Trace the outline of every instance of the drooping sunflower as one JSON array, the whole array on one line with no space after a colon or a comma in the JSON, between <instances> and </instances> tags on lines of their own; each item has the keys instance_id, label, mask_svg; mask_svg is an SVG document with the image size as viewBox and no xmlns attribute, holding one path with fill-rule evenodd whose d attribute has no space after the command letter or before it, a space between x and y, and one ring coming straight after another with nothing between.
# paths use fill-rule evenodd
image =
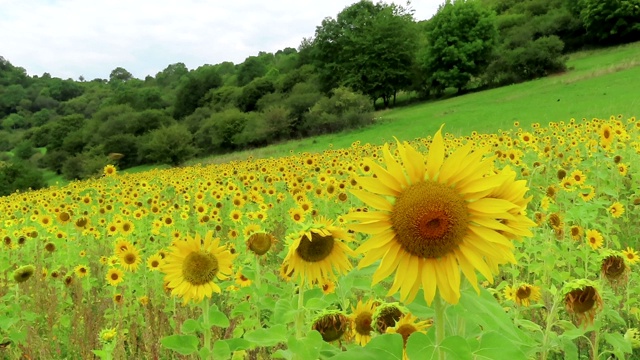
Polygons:
<instances>
[{"instance_id":1,"label":"drooping sunflower","mask_svg":"<svg viewBox=\"0 0 640 360\"><path fill-rule=\"evenodd\" d=\"M312 330L316 330L321 334L322 338L325 342L330 342L340 340L344 335L349 333L350 325L351 327L350 320L341 310L326 310L315 318L312 323Z\"/></svg>"},{"instance_id":2,"label":"drooping sunflower","mask_svg":"<svg viewBox=\"0 0 640 360\"><path fill-rule=\"evenodd\" d=\"M354 251L348 247L347 242L351 242L351 237L348 232L333 225L333 221L319 216L313 223L302 230L291 234L287 238L289 242L288 252L283 262L288 264L289 271L293 271L293 276L297 278L301 285L319 283L327 279L336 280L334 271L340 274L347 273L352 267L348 257L355 255Z\"/></svg>"},{"instance_id":3,"label":"drooping sunflower","mask_svg":"<svg viewBox=\"0 0 640 360\"><path fill-rule=\"evenodd\" d=\"M210 298L213 292L220 293L221 289L214 281L215 279L224 280L233 275L232 262L237 255L231 254L226 245L220 246L220 238L213 238L213 231L208 231L203 240L198 233L195 237L187 236L187 240L174 242L171 248L171 252L166 258L160 270L166 274L164 279L172 290L172 295L182 297L185 304L192 300L198 303L206 297Z\"/></svg>"},{"instance_id":4,"label":"drooping sunflower","mask_svg":"<svg viewBox=\"0 0 640 360\"><path fill-rule=\"evenodd\" d=\"M507 169L496 173L493 168L493 159L485 157L489 149L473 151L471 142L461 147L445 159L445 148L440 128L433 138L426 161L422 155L407 143L397 143L403 167L394 159L387 144L382 147L386 170L371 159L365 160L377 177L358 178L357 183L368 191L354 190L350 192L371 207L382 210L348 214L347 219L362 221L348 226L353 230L374 235L358 248L357 252L366 254L357 266L365 268L381 258L380 264L373 277L373 284L377 283L396 272L389 296L400 290L401 300L411 303L421 286L424 290L424 297L428 304L432 303L437 289L445 301L456 304L460 296L460 270L479 293L476 270L492 282L498 264L515 263L511 239L517 239L524 235L532 236L528 228L536 224L524 216L525 208L531 198L523 198L527 189L524 181L516 181L513 170Z\"/></svg>"},{"instance_id":5,"label":"drooping sunflower","mask_svg":"<svg viewBox=\"0 0 640 360\"><path fill-rule=\"evenodd\" d=\"M373 331L373 317L376 307L372 298L363 304L361 300L359 300L356 307L352 309L351 320L353 324L352 329L352 335L355 339L356 343L362 346L366 345L371 339L371 334Z\"/></svg>"},{"instance_id":6,"label":"drooping sunflower","mask_svg":"<svg viewBox=\"0 0 640 360\"><path fill-rule=\"evenodd\" d=\"M597 286L594 282L586 279L576 279L564 285L563 291L566 310L574 316L579 324L582 324L585 328L592 324L595 316L603 307L603 301Z\"/></svg>"},{"instance_id":7,"label":"drooping sunflower","mask_svg":"<svg viewBox=\"0 0 640 360\"><path fill-rule=\"evenodd\" d=\"M640 256L639 256L637 251L630 247L627 247L626 249L622 251L622 253L626 261L631 264L634 264L640 261Z\"/></svg>"},{"instance_id":8,"label":"drooping sunflower","mask_svg":"<svg viewBox=\"0 0 640 360\"><path fill-rule=\"evenodd\" d=\"M35 271L35 267L32 265L26 265L18 268L13 272L13 278L16 283L23 283L27 281L27 280L31 278Z\"/></svg>"},{"instance_id":9,"label":"drooping sunflower","mask_svg":"<svg viewBox=\"0 0 640 360\"><path fill-rule=\"evenodd\" d=\"M392 303L386 303L377 305L374 312L372 319L374 328L378 333L382 334L386 333L386 328L395 326L396 322L409 311L398 303L394 302Z\"/></svg>"},{"instance_id":10,"label":"drooping sunflower","mask_svg":"<svg viewBox=\"0 0 640 360\"><path fill-rule=\"evenodd\" d=\"M601 274L609 283L614 289L626 284L628 279L628 275L630 270L627 264L626 264L624 256L619 253L612 253L610 252L605 254L601 264Z\"/></svg>"}]
</instances>

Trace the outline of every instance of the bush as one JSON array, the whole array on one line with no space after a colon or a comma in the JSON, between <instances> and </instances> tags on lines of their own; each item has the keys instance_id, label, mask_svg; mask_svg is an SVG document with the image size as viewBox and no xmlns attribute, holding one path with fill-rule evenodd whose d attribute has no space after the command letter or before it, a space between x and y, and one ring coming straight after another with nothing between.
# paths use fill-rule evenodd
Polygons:
<instances>
[{"instance_id":1,"label":"bush","mask_svg":"<svg viewBox=\"0 0 640 360\"><path fill-rule=\"evenodd\" d=\"M201 127L195 134L195 141L198 147L203 153L220 152L225 152L234 150L238 147L234 139L234 137L243 131L247 123L249 116L234 108L220 113L214 113Z\"/></svg>"},{"instance_id":2,"label":"bush","mask_svg":"<svg viewBox=\"0 0 640 360\"><path fill-rule=\"evenodd\" d=\"M5 162L0 162L0 196L4 196L9 195L17 190L39 189L46 186L42 171L39 170L34 166L27 162L15 159L13 161Z\"/></svg>"},{"instance_id":3,"label":"bush","mask_svg":"<svg viewBox=\"0 0 640 360\"><path fill-rule=\"evenodd\" d=\"M155 163L161 163L173 165L178 165L192 157L195 153L196 149L193 145L193 136L183 124L175 124L170 126L154 130L144 137L141 142L139 148L139 157Z\"/></svg>"},{"instance_id":4,"label":"bush","mask_svg":"<svg viewBox=\"0 0 640 360\"><path fill-rule=\"evenodd\" d=\"M333 95L329 98L324 97L318 101L304 118L301 128L304 133L308 135L316 135L335 132L350 128L356 128L370 124L373 120L373 106L367 96L353 92L346 88L341 87L334 90Z\"/></svg>"}]
</instances>

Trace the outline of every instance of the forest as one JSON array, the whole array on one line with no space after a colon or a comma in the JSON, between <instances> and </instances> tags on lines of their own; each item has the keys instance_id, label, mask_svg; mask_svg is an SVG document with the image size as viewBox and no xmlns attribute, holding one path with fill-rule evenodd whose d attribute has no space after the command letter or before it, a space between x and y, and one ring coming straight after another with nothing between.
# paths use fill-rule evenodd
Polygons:
<instances>
[{"instance_id":1,"label":"forest","mask_svg":"<svg viewBox=\"0 0 640 360\"><path fill-rule=\"evenodd\" d=\"M273 53L261 52L237 64L226 62L189 69L182 63L170 64L154 76L138 79L123 67L114 68L107 79L60 79L47 74L29 76L25 69L0 55L0 197L16 191L47 186L42 173L46 168L71 180L99 176L106 164L115 164L119 170L145 164L166 164L177 166L190 159L267 145L288 140L357 128L373 124L376 109L402 105L398 94L413 101L432 100L517 83L566 71L566 54L579 50L610 46L640 40L640 0L457 0L445 2L431 19L416 21L410 6L363 0L347 7L334 17L325 18L314 33L300 43Z\"/></svg>"}]
</instances>

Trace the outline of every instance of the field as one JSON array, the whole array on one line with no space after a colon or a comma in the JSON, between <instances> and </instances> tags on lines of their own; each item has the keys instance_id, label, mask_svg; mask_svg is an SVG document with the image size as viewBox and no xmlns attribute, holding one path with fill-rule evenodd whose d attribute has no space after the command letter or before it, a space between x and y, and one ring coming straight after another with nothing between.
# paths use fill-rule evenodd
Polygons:
<instances>
[{"instance_id":1,"label":"field","mask_svg":"<svg viewBox=\"0 0 640 360\"><path fill-rule=\"evenodd\" d=\"M0 359L381 359L610 359L640 358L640 259L636 220L640 213L640 127L638 99L633 96L640 67L628 60L640 53L639 43L595 54L577 55L570 61L573 71L547 79L379 113L376 127L277 146L256 152L210 159L210 164L127 173L106 166L104 177L0 198Z\"/></svg>"}]
</instances>

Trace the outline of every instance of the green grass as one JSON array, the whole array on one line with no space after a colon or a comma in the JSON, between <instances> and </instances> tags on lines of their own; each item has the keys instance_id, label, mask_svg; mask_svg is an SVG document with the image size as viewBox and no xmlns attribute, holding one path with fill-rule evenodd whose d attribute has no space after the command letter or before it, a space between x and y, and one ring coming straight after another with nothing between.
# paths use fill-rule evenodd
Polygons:
<instances>
[{"instance_id":1,"label":"green grass","mask_svg":"<svg viewBox=\"0 0 640 360\"><path fill-rule=\"evenodd\" d=\"M522 127L537 122L543 124L568 120L572 118L607 118L611 115L640 116L640 101L637 95L640 84L640 59L640 46L639 42L618 47L581 52L570 55L567 64L569 70L564 73L528 82L436 101L425 102L376 112L378 120L375 125L358 130L293 141L262 148L190 161L189 163L220 163L235 160L242 160L251 156L255 158L285 156L293 152L322 152L332 144L334 148L346 148L359 139L362 143L380 144L386 141L392 141L394 136L401 140L405 140L428 136L437 131L441 124L445 124L445 131L457 135L469 135L472 131L493 132L513 126L514 121L519 121Z\"/></svg>"}]
</instances>

